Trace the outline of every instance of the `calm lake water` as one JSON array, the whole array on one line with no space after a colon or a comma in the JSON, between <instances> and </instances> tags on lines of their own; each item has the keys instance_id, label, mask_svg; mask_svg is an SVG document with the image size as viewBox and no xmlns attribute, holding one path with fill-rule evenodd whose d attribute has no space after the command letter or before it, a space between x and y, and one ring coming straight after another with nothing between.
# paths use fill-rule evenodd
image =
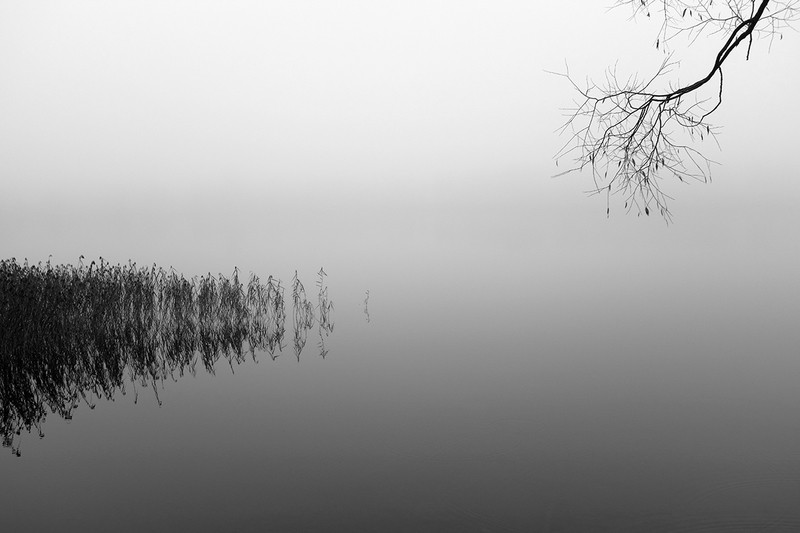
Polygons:
<instances>
[{"instance_id":1,"label":"calm lake water","mask_svg":"<svg viewBox=\"0 0 800 533\"><path fill-rule=\"evenodd\" d=\"M92 233L88 252L108 250L109 261L174 266L187 277L232 269L280 277L287 287L295 267L312 295L317 269L324 266L336 327L325 339L326 357L320 357L314 329L298 361L288 321L284 351L274 360L264 351L232 368L220 359L213 377L198 364L197 374L165 380L156 394L147 388L90 407L82 402L69 422L51 413L41 427L46 437L24 432L19 436L20 458L5 448L0 456L2 524L5 531L533 531L792 531L800 528L800 430L798 256L788 237L798 225L776 229L775 219L738 219L726 224L701 224L689 214L675 226L620 216L576 221L550 220L522 209L495 210L485 207L383 219L297 236L289 229L266 250L258 247L259 231L185 233L146 236L146 228L119 241ZM35 244L57 262L78 264L69 235Z\"/></svg>"}]
</instances>

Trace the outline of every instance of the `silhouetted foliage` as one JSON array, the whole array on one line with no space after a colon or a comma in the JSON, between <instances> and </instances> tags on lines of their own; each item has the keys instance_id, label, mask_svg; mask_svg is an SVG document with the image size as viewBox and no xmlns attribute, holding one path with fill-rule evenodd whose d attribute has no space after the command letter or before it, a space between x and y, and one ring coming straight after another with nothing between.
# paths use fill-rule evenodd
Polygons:
<instances>
[{"instance_id":1,"label":"silhouetted foliage","mask_svg":"<svg viewBox=\"0 0 800 533\"><path fill-rule=\"evenodd\" d=\"M556 155L556 165L563 157L571 161L573 166L561 174L590 168L594 181L593 194L607 194L607 215L610 210L610 195L622 194L626 209L647 215L655 209L666 219L670 219L668 204L671 197L662 190L661 182L664 177L674 177L681 182L709 180L712 161L693 145L698 140L715 139L718 131L708 120L723 102L723 65L735 49L744 43L748 60L754 37L766 37L771 45L798 16L798 0L687 0L618 0L614 6L631 8L633 18L640 16L661 18L662 22L654 46L665 51L679 37L686 37L690 44L703 35L722 38L721 45L710 69L704 77L687 85L676 85L665 78L677 70L678 63L669 54L653 76L644 79L621 78L615 70L609 70L604 82L579 85L567 70L560 74L567 78L579 96L575 107L568 110L568 119L560 132L569 134L569 140ZM713 82L712 93L702 91Z\"/></svg>"},{"instance_id":2,"label":"silhouetted foliage","mask_svg":"<svg viewBox=\"0 0 800 533\"><path fill-rule=\"evenodd\" d=\"M188 372L194 376L198 357L211 374L221 356L231 365L243 362L248 350L255 361L257 351L266 351L275 359L282 346L285 330L284 290L280 282L270 276L265 284L252 274L246 287L240 282L237 268L230 279L222 275L187 279L170 269L109 264L102 259L97 263L63 266L18 264L15 259L0 261L0 433L3 445L19 456L19 444L14 444L14 435L37 428L39 435L48 410L68 420L81 401L93 408L95 398L113 399L117 391L126 392L126 383L132 385L138 400L136 385L152 388L158 400L158 384ZM305 299L302 285L295 275L293 291L295 307L295 339L295 352L298 358L305 342L305 332L316 323L326 334L333 330L330 300L321 281L317 309ZM298 326L302 329L303 341L298 343ZM321 355L328 353L321 345Z\"/></svg>"}]
</instances>

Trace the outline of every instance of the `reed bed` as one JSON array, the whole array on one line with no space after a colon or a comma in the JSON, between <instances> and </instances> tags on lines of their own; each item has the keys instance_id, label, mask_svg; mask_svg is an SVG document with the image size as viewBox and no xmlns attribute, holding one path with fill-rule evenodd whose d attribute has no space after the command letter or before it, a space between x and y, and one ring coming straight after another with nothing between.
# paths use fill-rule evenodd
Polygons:
<instances>
[{"instance_id":1,"label":"reed bed","mask_svg":"<svg viewBox=\"0 0 800 533\"><path fill-rule=\"evenodd\" d=\"M231 277L207 275L188 279L171 269L107 263L103 258L86 265L82 256L78 266L18 263L15 259L0 260L0 440L16 455L20 455L18 435L36 429L42 437L41 425L49 411L69 420L81 402L92 408L97 398L113 399L117 391L126 394L126 384L131 385L138 400L138 386L152 388L158 400L158 385L188 373L195 375L198 359L210 374L221 357L227 360L232 370L250 354L255 361L257 352L267 352L274 360L282 350L286 326L284 288L280 281L270 276L265 283L252 273L246 285L241 282L236 268ZM321 337L333 331L332 309L320 269L318 284L320 290L316 307L307 300L304 287L295 274L292 287L295 353L299 360L308 331L317 324ZM328 353L321 344L320 355Z\"/></svg>"}]
</instances>

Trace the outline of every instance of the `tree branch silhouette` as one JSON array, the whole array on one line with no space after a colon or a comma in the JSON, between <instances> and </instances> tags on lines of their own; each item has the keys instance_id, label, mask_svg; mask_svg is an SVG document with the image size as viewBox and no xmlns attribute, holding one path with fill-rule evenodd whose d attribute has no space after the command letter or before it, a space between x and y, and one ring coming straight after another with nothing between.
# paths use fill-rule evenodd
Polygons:
<instances>
[{"instance_id":1,"label":"tree branch silhouette","mask_svg":"<svg viewBox=\"0 0 800 533\"><path fill-rule=\"evenodd\" d=\"M667 47L678 35L687 35L691 44L704 32L727 35L707 74L691 84L657 89L656 84L677 69L678 63L669 55L653 76L641 81L635 78L620 80L615 68L608 70L603 84L588 82L584 88L575 83L567 66L564 73L554 73L566 78L580 96L577 107L568 110L568 119L559 131L570 137L555 156L556 162L565 157L574 160L574 166L559 175L591 168L594 185L589 194L607 194L607 216L610 212L610 195L622 194L626 209L647 215L656 210L669 222L671 218L668 203L672 198L661 188L664 176L672 176L682 182L709 181L712 161L692 145L698 137L703 142L708 136L716 142L717 130L707 119L722 105L723 87L723 66L734 50L746 43L746 58L749 58L754 35L776 37L796 18L798 0L779 2L772 0L726 1L714 11L713 2L662 0L619 0L615 7L631 6L634 16L645 14L648 18L655 8L661 9L664 19L655 44L656 48ZM718 87L710 98L701 96L700 90L718 79ZM778 6L770 12L769 5ZM682 23L688 15L689 23Z\"/></svg>"}]
</instances>

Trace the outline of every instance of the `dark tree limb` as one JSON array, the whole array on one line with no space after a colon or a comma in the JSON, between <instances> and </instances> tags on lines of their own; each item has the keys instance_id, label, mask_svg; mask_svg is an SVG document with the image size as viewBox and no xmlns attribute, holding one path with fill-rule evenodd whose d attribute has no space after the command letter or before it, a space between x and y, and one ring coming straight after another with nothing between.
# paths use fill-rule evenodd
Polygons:
<instances>
[{"instance_id":1,"label":"dark tree limb","mask_svg":"<svg viewBox=\"0 0 800 533\"><path fill-rule=\"evenodd\" d=\"M780 1L773 0L741 1L730 0L721 7L721 12L712 12L709 7L713 2L688 2L664 0L625 0L617 3L632 5L635 15L645 13L649 18L652 6L663 8L664 20L655 47L667 46L669 41L684 33L696 40L698 33L707 29L714 34L724 30L726 37L706 75L689 85L658 90L654 85L676 69L677 65L669 56L651 78L641 81L635 79L619 80L615 69L608 70L604 84L588 83L584 88L575 83L568 70L558 74L567 79L580 96L575 108L569 109L568 118L559 132L569 134L569 139L556 155L556 163L565 157L573 160L573 166L559 175L591 168L594 185L589 194L607 194L607 213L610 212L610 196L617 193L623 196L626 209L647 215L656 209L668 222L671 218L667 202L672 198L662 189L663 176L672 176L681 181L709 181L712 161L691 145L698 138L703 142L707 136L716 141L717 130L706 120L721 106L723 90L723 65L735 49L746 42L748 59L754 35L773 35L796 18L798 0ZM702 96L700 91L716 78L720 79L718 89L713 96ZM676 25L677 13L682 20L687 13L701 20L682 26ZM770 4L779 8L770 12Z\"/></svg>"}]
</instances>

